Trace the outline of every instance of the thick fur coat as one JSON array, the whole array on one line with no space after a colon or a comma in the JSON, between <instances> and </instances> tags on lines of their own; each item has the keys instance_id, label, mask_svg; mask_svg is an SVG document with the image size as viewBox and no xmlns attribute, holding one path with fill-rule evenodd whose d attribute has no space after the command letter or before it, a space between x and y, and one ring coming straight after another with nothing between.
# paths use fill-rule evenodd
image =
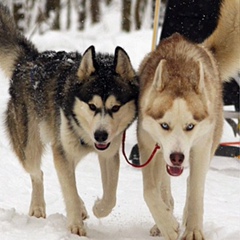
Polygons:
<instances>
[{"instance_id":1,"label":"thick fur coat","mask_svg":"<svg viewBox=\"0 0 240 240\"><path fill-rule=\"evenodd\" d=\"M230 77L235 75L240 67L240 45L239 40L240 32L240 0L224 0L221 7L221 15L216 30L206 41L201 44L192 43L176 33L161 42L155 51L148 54L141 63L139 71L140 87L138 125L138 138L141 162L146 162L153 150L155 144L159 145L160 149L149 165L142 170L143 175L144 197L156 224L151 230L151 235L161 235L168 240L177 240L180 234L179 225L173 214L173 199L171 194L170 179L169 175L174 176L180 176L186 167L190 168L183 222L185 230L181 238L189 240L204 240L203 222L204 200L204 190L206 175L210 162L221 139L223 124L222 86L224 81L228 81Z\"/></svg>"},{"instance_id":2,"label":"thick fur coat","mask_svg":"<svg viewBox=\"0 0 240 240\"><path fill-rule=\"evenodd\" d=\"M61 52L47 51L41 53L17 30L11 15L6 7L0 4L0 65L10 80L10 98L6 114L6 127L13 149L24 168L30 175L32 183L32 195L29 214L36 217L46 217L43 184L43 174L40 167L45 144L50 144L52 149L55 164L66 206L68 226L71 232L85 237L86 233L83 221L88 215L83 202L78 193L75 178L75 168L77 164L87 153L94 152L98 154L101 171L103 188L103 197L97 200L92 210L97 217L105 217L111 212L116 203L116 195L119 167L119 149L123 133L135 119L137 114L138 80L127 53L120 47L116 47L114 55L96 53L94 47L90 46L83 55L76 52Z\"/></svg>"}]
</instances>

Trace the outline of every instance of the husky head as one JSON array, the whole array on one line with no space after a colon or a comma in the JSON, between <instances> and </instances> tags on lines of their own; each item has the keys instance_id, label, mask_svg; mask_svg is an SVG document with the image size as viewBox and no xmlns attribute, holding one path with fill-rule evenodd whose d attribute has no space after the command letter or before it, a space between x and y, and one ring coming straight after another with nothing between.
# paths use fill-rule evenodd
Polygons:
<instances>
[{"instance_id":1,"label":"husky head","mask_svg":"<svg viewBox=\"0 0 240 240\"><path fill-rule=\"evenodd\" d=\"M73 92L71 112L66 113L72 119L75 131L81 140L89 145L94 145L97 150L102 151L106 150L112 144L114 139L122 133L134 120L136 118L138 90L138 83L136 75L133 69L129 58L126 52L120 47L116 47L114 56L106 54L96 54L93 45L87 49L82 57L77 73L76 80L72 90Z\"/></svg>"},{"instance_id":2,"label":"husky head","mask_svg":"<svg viewBox=\"0 0 240 240\"><path fill-rule=\"evenodd\" d=\"M205 89L205 84L210 80L209 73L204 70L202 62L200 58L196 61L183 59L179 56L174 58L160 59L155 71L152 76L152 80L145 84L144 89L140 89L140 107L143 129L148 132L154 141L160 145L164 159L167 165L167 170L170 175L179 176L182 172L184 167L188 166L192 151L194 151L194 147L206 133L210 132L213 126L211 116L209 116L209 100L211 93ZM141 83L141 74L140 81Z\"/></svg>"}]
</instances>

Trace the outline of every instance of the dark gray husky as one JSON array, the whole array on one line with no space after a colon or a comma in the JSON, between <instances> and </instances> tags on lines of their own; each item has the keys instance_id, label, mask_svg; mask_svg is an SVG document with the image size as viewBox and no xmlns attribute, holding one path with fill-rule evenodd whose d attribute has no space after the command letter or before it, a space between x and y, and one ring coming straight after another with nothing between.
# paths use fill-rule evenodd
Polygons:
<instances>
[{"instance_id":1,"label":"dark gray husky","mask_svg":"<svg viewBox=\"0 0 240 240\"><path fill-rule=\"evenodd\" d=\"M106 54L96 54L93 46L89 47L82 56L76 52L72 53L48 51L41 53L17 30L8 9L0 4L0 66L11 80L9 92L11 96L6 113L6 127L14 150L26 171L30 174L32 182L32 196L29 214L38 217L46 217L43 184L43 174L40 168L44 145L50 142L53 153L55 165L61 186L66 206L68 225L72 233L82 236L86 235L83 221L87 216L87 212L81 199L78 194L75 179L75 167L81 158L90 152L94 151L98 154L102 176L103 192L103 198L96 201L92 211L98 217L105 217L110 213L116 202L116 191L118 179L119 163L119 149L123 131L132 123L136 116L136 105L138 93L138 81L127 53L120 47L116 48L114 56Z\"/></svg>"}]
</instances>

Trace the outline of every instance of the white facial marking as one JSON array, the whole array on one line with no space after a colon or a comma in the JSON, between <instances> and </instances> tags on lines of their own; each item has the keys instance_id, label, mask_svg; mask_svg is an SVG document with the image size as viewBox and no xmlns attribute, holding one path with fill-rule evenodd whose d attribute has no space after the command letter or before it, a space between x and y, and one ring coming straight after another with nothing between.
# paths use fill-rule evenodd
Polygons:
<instances>
[{"instance_id":1,"label":"white facial marking","mask_svg":"<svg viewBox=\"0 0 240 240\"><path fill-rule=\"evenodd\" d=\"M102 101L101 97L96 95L90 100L88 104L82 101L76 98L74 108L73 110L77 119L84 130L89 136L94 143L96 141L94 135L97 130L104 131L108 132L108 137L106 143L111 141L124 130L125 130L127 126L131 123L135 115L135 110L136 112L134 101L127 102L126 104L122 105L116 99L114 96L109 96L105 102ZM92 104L97 108L97 112L90 109L93 108L89 104Z\"/></svg>"},{"instance_id":2,"label":"white facial marking","mask_svg":"<svg viewBox=\"0 0 240 240\"><path fill-rule=\"evenodd\" d=\"M178 98L174 100L172 107L165 112L164 116L160 119L154 119L149 116L144 116L143 121L143 127L161 147L163 152L164 158L167 164L171 166L170 154L176 152L184 154L184 161L182 166L187 166L189 163L189 158L191 146L193 145L196 138L196 134L199 122L198 124L193 118L193 114L189 110L186 101L182 99ZM192 123L194 127L190 127Z\"/></svg>"}]
</instances>

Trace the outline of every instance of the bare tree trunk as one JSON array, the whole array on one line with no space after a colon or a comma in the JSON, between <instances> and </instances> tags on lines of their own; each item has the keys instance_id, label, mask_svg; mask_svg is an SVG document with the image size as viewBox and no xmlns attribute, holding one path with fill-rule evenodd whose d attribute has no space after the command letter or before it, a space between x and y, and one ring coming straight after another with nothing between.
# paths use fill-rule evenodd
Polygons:
<instances>
[{"instance_id":1,"label":"bare tree trunk","mask_svg":"<svg viewBox=\"0 0 240 240\"><path fill-rule=\"evenodd\" d=\"M31 19L31 14L30 14L32 9L33 9L34 4L34 0L26 0L25 7L25 30L27 29L27 31L30 27Z\"/></svg>"},{"instance_id":2,"label":"bare tree trunk","mask_svg":"<svg viewBox=\"0 0 240 240\"><path fill-rule=\"evenodd\" d=\"M86 14L86 0L79 0L81 1L77 1L78 5L79 5L78 8L78 29L80 30L84 30L85 26Z\"/></svg>"},{"instance_id":3,"label":"bare tree trunk","mask_svg":"<svg viewBox=\"0 0 240 240\"><path fill-rule=\"evenodd\" d=\"M122 3L123 3L122 8L122 30L128 32L130 31L131 25L131 0L123 0Z\"/></svg>"},{"instance_id":4,"label":"bare tree trunk","mask_svg":"<svg viewBox=\"0 0 240 240\"><path fill-rule=\"evenodd\" d=\"M100 13L99 0L91 0L91 17L92 23L98 23L100 20Z\"/></svg>"},{"instance_id":5,"label":"bare tree trunk","mask_svg":"<svg viewBox=\"0 0 240 240\"><path fill-rule=\"evenodd\" d=\"M71 26L71 0L67 0L67 23L66 28L69 30Z\"/></svg>"},{"instance_id":6,"label":"bare tree trunk","mask_svg":"<svg viewBox=\"0 0 240 240\"><path fill-rule=\"evenodd\" d=\"M53 11L55 15L54 16L54 17L52 25L52 29L56 30L60 30L60 0L47 0L46 3L46 15L48 19L50 16L50 12Z\"/></svg>"},{"instance_id":7,"label":"bare tree trunk","mask_svg":"<svg viewBox=\"0 0 240 240\"><path fill-rule=\"evenodd\" d=\"M135 16L136 28L137 30L141 29L142 24L142 20L145 9L147 4L147 0L137 0L135 10Z\"/></svg>"},{"instance_id":8,"label":"bare tree trunk","mask_svg":"<svg viewBox=\"0 0 240 240\"><path fill-rule=\"evenodd\" d=\"M106 5L110 5L112 2L112 0L105 0L106 4Z\"/></svg>"},{"instance_id":9,"label":"bare tree trunk","mask_svg":"<svg viewBox=\"0 0 240 240\"><path fill-rule=\"evenodd\" d=\"M23 24L25 16L24 11L25 13L24 8L24 2L22 1L14 1L13 6L13 14L15 22L19 30L24 31L24 27Z\"/></svg>"}]
</instances>

